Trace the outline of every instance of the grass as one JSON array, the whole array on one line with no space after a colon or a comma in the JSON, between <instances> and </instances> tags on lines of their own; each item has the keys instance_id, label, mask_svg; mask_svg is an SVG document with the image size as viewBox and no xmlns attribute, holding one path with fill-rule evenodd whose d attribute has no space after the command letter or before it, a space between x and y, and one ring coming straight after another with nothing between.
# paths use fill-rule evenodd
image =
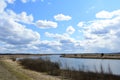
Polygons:
<instances>
[{"instance_id":1,"label":"grass","mask_svg":"<svg viewBox=\"0 0 120 80\"><path fill-rule=\"evenodd\" d=\"M61 76L63 80L65 78L72 80L120 80L120 76L114 75L113 75L111 70L109 66L108 70L109 68L109 72L107 73L105 73L103 68L101 64L101 71L99 72L96 71L96 72L87 71L80 68L79 70L75 70L74 68L70 69L69 66L68 67L66 63L67 68L65 69L60 69L60 65L59 62L53 62L49 60L51 59L40 59L42 58L38 59L34 59L28 58L26 59L22 59L20 60L20 64L24 66L24 68L40 72L44 72L50 75L59 76Z\"/></svg>"},{"instance_id":2,"label":"grass","mask_svg":"<svg viewBox=\"0 0 120 80\"><path fill-rule=\"evenodd\" d=\"M79 71L73 70L63 70L62 75L64 77L68 78L72 80L119 80L120 78L120 76L112 75L114 74L104 73L90 72L89 71L85 72L80 70Z\"/></svg>"},{"instance_id":3,"label":"grass","mask_svg":"<svg viewBox=\"0 0 120 80\"><path fill-rule=\"evenodd\" d=\"M40 58L41 59L35 59L25 58L27 59L22 59L20 60L20 64L24 66L24 68L30 69L35 71L42 72L46 72L50 75L52 75L56 76L60 75L60 68L59 63L55 62L52 62L48 59L45 60Z\"/></svg>"},{"instance_id":4,"label":"grass","mask_svg":"<svg viewBox=\"0 0 120 80\"><path fill-rule=\"evenodd\" d=\"M2 78L4 79L0 79L1 80L6 80L5 78L8 76L6 76L8 73L9 71L9 74L12 76L8 78L10 79L7 79L8 80L12 80L11 79L14 80L14 79L17 80L33 80L27 76L28 75L23 74L17 70L16 69L16 68L6 61L4 60L2 61L0 61L1 64L7 71L6 75ZM15 78L12 79L12 77L15 77Z\"/></svg>"}]
</instances>

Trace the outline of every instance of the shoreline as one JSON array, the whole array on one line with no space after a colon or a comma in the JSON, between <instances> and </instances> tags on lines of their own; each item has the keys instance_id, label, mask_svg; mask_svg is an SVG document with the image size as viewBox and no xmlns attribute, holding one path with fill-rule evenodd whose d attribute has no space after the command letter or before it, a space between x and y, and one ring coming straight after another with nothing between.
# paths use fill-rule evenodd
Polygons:
<instances>
[{"instance_id":1,"label":"shoreline","mask_svg":"<svg viewBox=\"0 0 120 80\"><path fill-rule=\"evenodd\" d=\"M112 59L115 60L113 59L117 60L116 59L119 60L120 60L120 54L102 54L104 53L98 54L94 54L90 53L92 54L63 54L59 57L70 58L78 58L91 59Z\"/></svg>"},{"instance_id":2,"label":"shoreline","mask_svg":"<svg viewBox=\"0 0 120 80\"><path fill-rule=\"evenodd\" d=\"M79 53L75 54L73 53L69 54L65 53L67 54L0 54L0 60L4 59L2 60L7 59L11 59L15 58L14 59L23 57L21 58L28 58L32 56L32 57L35 56L33 57L42 56L57 55L60 55L60 57L71 58L79 58L92 59L116 59L120 60L120 53L107 53L109 54L105 53Z\"/></svg>"},{"instance_id":3,"label":"shoreline","mask_svg":"<svg viewBox=\"0 0 120 80\"><path fill-rule=\"evenodd\" d=\"M0 54L0 60L9 59L13 59L14 57L14 59L23 57L21 58L28 58L32 56L32 57L35 56L33 57L42 56L57 55L60 55L60 57L71 58L79 58L92 59L116 59L120 60L120 53L78 53L74 54L76 53L72 53L66 54L68 53L64 54L66 53L62 54Z\"/></svg>"}]
</instances>

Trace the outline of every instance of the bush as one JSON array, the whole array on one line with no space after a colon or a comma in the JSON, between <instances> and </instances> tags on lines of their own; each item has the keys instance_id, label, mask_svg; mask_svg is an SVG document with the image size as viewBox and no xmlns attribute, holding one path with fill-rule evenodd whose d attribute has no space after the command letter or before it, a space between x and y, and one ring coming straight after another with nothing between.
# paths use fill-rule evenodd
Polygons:
<instances>
[{"instance_id":1,"label":"bush","mask_svg":"<svg viewBox=\"0 0 120 80\"><path fill-rule=\"evenodd\" d=\"M52 62L48 59L40 59L42 58L38 59L34 59L26 58L28 59L23 59L19 60L21 65L23 65L25 68L33 70L40 72L47 72L48 74L57 76L60 75L60 68L59 63L55 62Z\"/></svg>"},{"instance_id":2,"label":"bush","mask_svg":"<svg viewBox=\"0 0 120 80\"><path fill-rule=\"evenodd\" d=\"M9 58L13 61L16 61L16 58Z\"/></svg>"}]
</instances>

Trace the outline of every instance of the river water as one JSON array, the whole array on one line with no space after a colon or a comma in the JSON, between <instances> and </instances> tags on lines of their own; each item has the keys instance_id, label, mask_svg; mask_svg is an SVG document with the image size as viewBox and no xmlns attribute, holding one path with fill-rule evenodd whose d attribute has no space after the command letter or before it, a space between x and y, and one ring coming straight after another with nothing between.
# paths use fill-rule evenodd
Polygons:
<instances>
[{"instance_id":1,"label":"river water","mask_svg":"<svg viewBox=\"0 0 120 80\"><path fill-rule=\"evenodd\" d=\"M60 57L60 55L53 55L51 56L42 56L42 58L46 58L46 57L50 59L51 61L56 62L60 62L61 64L61 68L65 68L64 69L68 67L72 69L76 69L77 70L81 69L86 71L90 71L97 72L95 71L100 72L102 67L102 70L104 70L104 72L108 72L112 71L113 74L120 75L120 60L106 59L90 59L76 58L68 58Z\"/></svg>"}]
</instances>

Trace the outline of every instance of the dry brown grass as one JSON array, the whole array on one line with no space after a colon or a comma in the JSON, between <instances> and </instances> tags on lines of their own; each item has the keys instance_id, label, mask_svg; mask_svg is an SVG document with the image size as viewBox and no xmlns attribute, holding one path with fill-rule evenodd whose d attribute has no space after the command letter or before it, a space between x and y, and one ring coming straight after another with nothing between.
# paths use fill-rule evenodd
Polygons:
<instances>
[{"instance_id":1,"label":"dry brown grass","mask_svg":"<svg viewBox=\"0 0 120 80\"><path fill-rule=\"evenodd\" d=\"M79 70L75 70L74 68L70 68L67 63L66 65L66 69L64 70L56 67L56 65L54 65L55 63L49 60L37 59L22 59L21 61L20 59L20 64L24 66L25 68L33 70L40 72L46 72L47 73L52 70L52 71L60 70L58 71L60 72L59 75L63 78L65 78L71 80L99 80L97 79L102 80L119 80L120 78L120 76L119 76L112 74L110 67L109 65L109 69L108 67L109 71L108 73L105 72L101 64L101 69L100 67L101 71L99 72L92 72L88 70L89 71L85 70L84 72L84 65L81 69L80 67ZM58 67L59 65L60 67L60 65L56 63ZM44 65L44 69L43 67ZM52 80L54 80L53 78ZM52 66L52 69L51 68ZM42 68L42 71L41 70Z\"/></svg>"},{"instance_id":2,"label":"dry brown grass","mask_svg":"<svg viewBox=\"0 0 120 80\"><path fill-rule=\"evenodd\" d=\"M11 70L20 74L22 74L22 76L27 77L25 80L60 80L60 78L53 76L48 75L45 73L41 73L34 71L25 69L21 66L19 65L17 61L13 61L8 59L9 60L4 60L4 64L5 62L8 66L9 64L9 67L13 69ZM23 80L22 78L21 80ZM1 79L0 78L0 80L1 80ZM10 80L10 79L9 78L9 80Z\"/></svg>"}]
</instances>

